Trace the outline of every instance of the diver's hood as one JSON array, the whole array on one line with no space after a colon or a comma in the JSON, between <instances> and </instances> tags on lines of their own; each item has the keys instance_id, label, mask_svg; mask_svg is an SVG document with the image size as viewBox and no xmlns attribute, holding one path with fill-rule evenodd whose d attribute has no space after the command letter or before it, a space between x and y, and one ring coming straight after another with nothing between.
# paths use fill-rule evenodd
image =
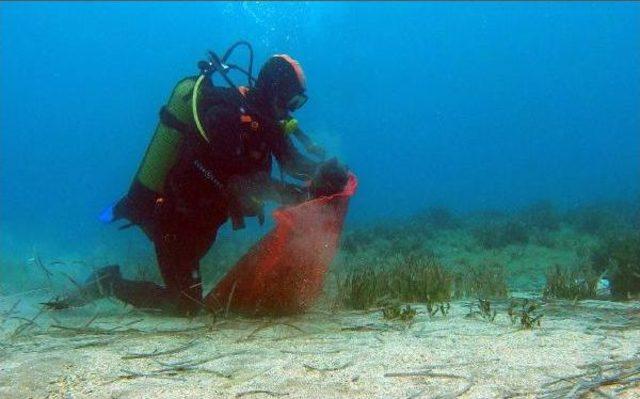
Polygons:
<instances>
[{"instance_id":1,"label":"diver's hood","mask_svg":"<svg viewBox=\"0 0 640 399\"><path fill-rule=\"evenodd\" d=\"M296 95L303 93L306 89L306 81L304 73L299 63L288 55L284 54L279 54L271 57L264 65L261 69L254 90L257 103L269 104L275 101L278 106L282 108L286 107L288 101Z\"/></svg>"}]
</instances>

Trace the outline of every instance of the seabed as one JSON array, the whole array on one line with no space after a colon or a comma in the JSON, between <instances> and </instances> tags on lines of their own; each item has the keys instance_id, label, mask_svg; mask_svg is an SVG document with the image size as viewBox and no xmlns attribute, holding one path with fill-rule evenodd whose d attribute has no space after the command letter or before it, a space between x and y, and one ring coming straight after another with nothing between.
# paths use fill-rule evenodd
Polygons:
<instances>
[{"instance_id":1,"label":"seabed","mask_svg":"<svg viewBox=\"0 0 640 399\"><path fill-rule=\"evenodd\" d=\"M108 300L84 308L55 312L42 312L38 303L49 297L37 292L0 297L0 398L229 398L236 397L259 398L279 397L298 398L505 398L609 397L637 398L640 393L640 302L580 301L548 301L540 308L544 315L540 327L523 329L506 315L508 300L491 303L498 315L492 322L469 314L474 301L453 301L447 315L429 316L424 305L414 304L417 314L411 322L386 321L378 309L365 312L333 311L325 304L302 316L270 319L231 316L214 319L205 315L190 319L174 318L144 313ZM512 293L516 298L527 294Z\"/></svg>"},{"instance_id":2,"label":"seabed","mask_svg":"<svg viewBox=\"0 0 640 399\"><path fill-rule=\"evenodd\" d=\"M487 215L476 230L467 220L463 226L437 222L451 220L444 212L433 211L415 223L348 232L341 251L325 280L324 294L308 313L294 317L268 318L202 314L193 318L176 318L134 309L107 298L81 308L58 311L43 310L41 304L59 292L50 276L72 278L61 271L83 266L59 261L42 262L38 256L21 270L19 263L2 265L7 272L18 270L12 281L15 287L48 287L27 292L10 293L6 285L0 296L0 398L397 398L640 398L640 299L637 295L619 298L583 291L587 271L603 259L628 258L621 282L638 282L637 228L607 229L600 235L580 231L579 226L590 227L598 220L591 211L543 231L544 223L529 231ZM412 293L417 280L425 290L432 281L418 280L419 270L396 274L398 261L412 267L411 259L397 256L414 252L427 256L426 267L443 264L454 276L471 277L471 290L461 298L444 283L432 292L447 292L445 298L453 298L445 313L428 311L440 307L433 297L411 305L403 321L395 304L379 302L395 290L402 308L407 304L400 294ZM513 298L521 303L527 299L538 304L528 326L513 310ZM344 285L344 273L357 268L391 270L391 274L357 274L360 285ZM224 271L219 265L206 260L204 281L214 284ZM549 272L559 266L586 273L584 281L570 273L557 280ZM380 288L371 282L371 278L400 279L399 285ZM234 265L220 242L213 260ZM632 235L625 245L609 244L603 237L624 237L630 231ZM507 274L474 275L471 271L494 270L506 269ZM538 212L528 220L550 221L549 212ZM135 272L135 262L129 262L127 273ZM142 268L137 274L143 277L151 270ZM548 291L550 282L562 290Z\"/></svg>"}]
</instances>

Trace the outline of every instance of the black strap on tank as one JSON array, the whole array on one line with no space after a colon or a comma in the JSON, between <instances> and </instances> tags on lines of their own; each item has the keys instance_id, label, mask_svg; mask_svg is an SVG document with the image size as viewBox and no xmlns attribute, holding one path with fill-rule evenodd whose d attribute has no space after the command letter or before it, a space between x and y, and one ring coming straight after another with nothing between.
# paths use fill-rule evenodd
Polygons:
<instances>
[{"instance_id":1,"label":"black strap on tank","mask_svg":"<svg viewBox=\"0 0 640 399\"><path fill-rule=\"evenodd\" d=\"M181 121L165 106L163 106L160 111L160 121L165 125L169 127L177 130L181 132L188 133L195 131L191 126Z\"/></svg>"}]
</instances>

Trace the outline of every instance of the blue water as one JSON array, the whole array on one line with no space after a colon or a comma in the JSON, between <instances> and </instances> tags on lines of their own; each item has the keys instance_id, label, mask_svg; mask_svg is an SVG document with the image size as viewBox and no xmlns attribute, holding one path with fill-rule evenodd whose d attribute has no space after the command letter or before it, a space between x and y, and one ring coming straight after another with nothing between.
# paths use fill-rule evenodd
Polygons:
<instances>
[{"instance_id":1,"label":"blue water","mask_svg":"<svg viewBox=\"0 0 640 399\"><path fill-rule=\"evenodd\" d=\"M126 192L157 122L157 114L177 80L197 72L196 64L209 48L221 52L238 38L253 42L258 65L273 53L287 53L300 60L308 79L310 101L297 114L303 128L353 169L360 179L360 189L350 207L349 223L409 214L431 204L442 204L460 211L485 208L511 209L545 198L564 208L602 200L637 200L640 186L640 6L636 3L377 3L50 3L5 3L0 4L1 83L0 155L0 240L3 256L27 256L33 246L60 253L87 254L99 248L116 253L127 240L146 243L138 231L119 232L98 222L99 212Z\"/></svg>"}]
</instances>

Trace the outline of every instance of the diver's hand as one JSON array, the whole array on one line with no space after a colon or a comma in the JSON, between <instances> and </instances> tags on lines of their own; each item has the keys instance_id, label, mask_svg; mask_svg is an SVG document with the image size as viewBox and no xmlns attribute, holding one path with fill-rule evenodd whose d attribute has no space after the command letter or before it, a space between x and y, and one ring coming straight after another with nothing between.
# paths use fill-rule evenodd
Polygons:
<instances>
[{"instance_id":1,"label":"diver's hand","mask_svg":"<svg viewBox=\"0 0 640 399\"><path fill-rule=\"evenodd\" d=\"M332 195L341 192L346 184L348 179L348 169L345 164L341 164L335 157L321 164L318 168L312 180L309 188L309 192L312 198Z\"/></svg>"},{"instance_id":2,"label":"diver's hand","mask_svg":"<svg viewBox=\"0 0 640 399\"><path fill-rule=\"evenodd\" d=\"M289 205L301 203L307 201L309 198L309 192L307 188L299 186L292 184L285 183L280 187L278 189L280 200L279 202L284 205Z\"/></svg>"}]
</instances>

